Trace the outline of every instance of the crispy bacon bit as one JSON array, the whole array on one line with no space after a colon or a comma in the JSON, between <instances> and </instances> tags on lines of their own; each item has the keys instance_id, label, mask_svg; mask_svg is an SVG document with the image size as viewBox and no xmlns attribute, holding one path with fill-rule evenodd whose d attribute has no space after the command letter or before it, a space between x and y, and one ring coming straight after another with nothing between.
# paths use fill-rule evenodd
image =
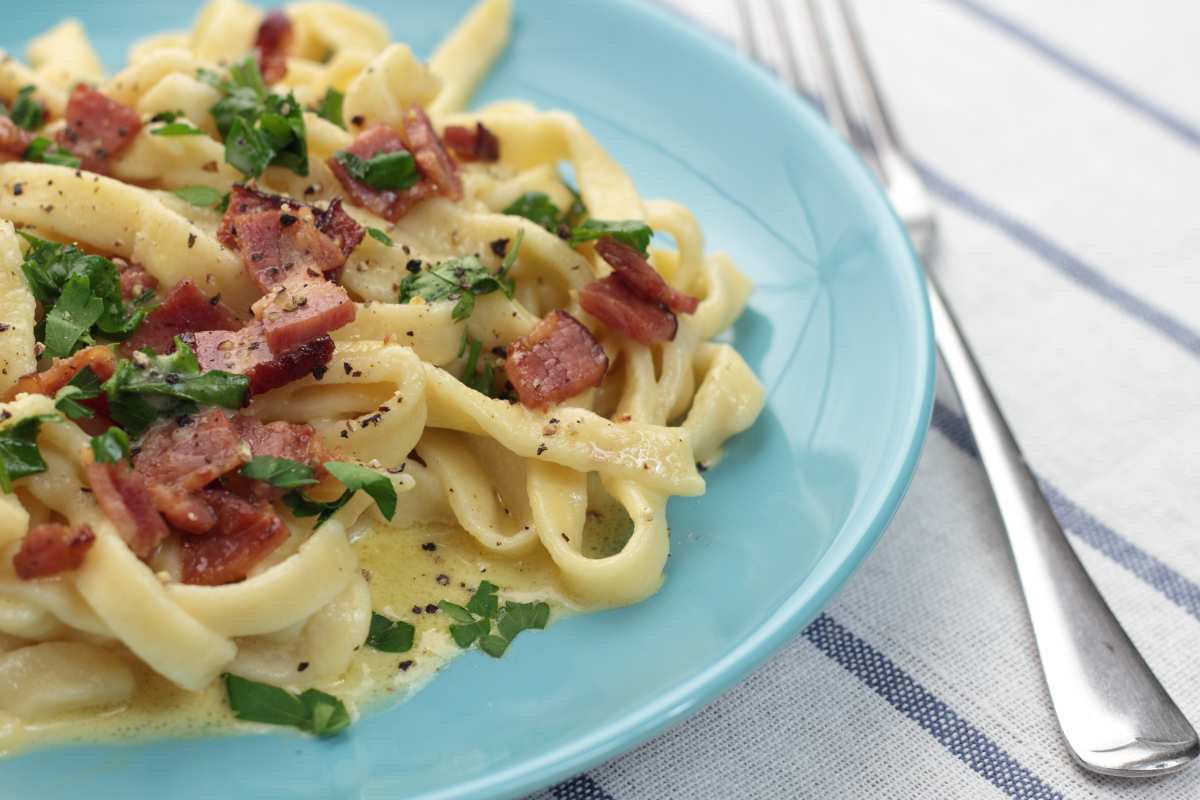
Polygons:
<instances>
[{"instance_id":1,"label":"crispy bacon bit","mask_svg":"<svg viewBox=\"0 0 1200 800\"><path fill-rule=\"evenodd\" d=\"M426 180L432 181L440 194L457 201L462 198L463 189L454 161L449 155L424 110L419 105L412 105L405 114L404 125L408 148L412 153L417 164Z\"/></svg>"},{"instance_id":2,"label":"crispy bacon bit","mask_svg":"<svg viewBox=\"0 0 1200 800\"><path fill-rule=\"evenodd\" d=\"M216 523L211 531L201 536L182 536L183 553L182 576L184 583L203 585L219 585L240 581L246 577L250 569L286 540L289 532L283 522L266 501L251 502L225 490L209 490L203 493L204 499L216 512Z\"/></svg>"},{"instance_id":3,"label":"crispy bacon bit","mask_svg":"<svg viewBox=\"0 0 1200 800\"><path fill-rule=\"evenodd\" d=\"M20 159L33 141L34 135L22 129L6 116L0 116L0 161Z\"/></svg>"},{"instance_id":4,"label":"crispy bacon bit","mask_svg":"<svg viewBox=\"0 0 1200 800\"><path fill-rule=\"evenodd\" d=\"M397 221L419 202L436 194L436 186L424 179L408 188L400 190L380 190L372 188L354 179L337 159L332 157L326 162L353 203L393 222ZM348 152L363 159L369 159L382 153L398 152L407 149L403 137L395 130L384 125L377 125L359 135L347 149Z\"/></svg>"},{"instance_id":5,"label":"crispy bacon bit","mask_svg":"<svg viewBox=\"0 0 1200 800\"><path fill-rule=\"evenodd\" d=\"M694 313L699 303L698 299L690 295L680 292L671 287L637 250L610 237L602 237L594 247L604 260L614 268L616 274L627 286L644 299L651 302L664 304L675 313Z\"/></svg>"},{"instance_id":6,"label":"crispy bacon bit","mask_svg":"<svg viewBox=\"0 0 1200 800\"><path fill-rule=\"evenodd\" d=\"M148 315L135 333L121 345L126 353L136 352L148 347L157 353L165 353L173 349L173 341L175 336L191 332L213 330L235 331L240 325L227 307L202 293L191 279L185 279L176 285L168 294L161 304Z\"/></svg>"},{"instance_id":7,"label":"crispy bacon bit","mask_svg":"<svg viewBox=\"0 0 1200 800\"><path fill-rule=\"evenodd\" d=\"M218 234L219 241L228 248L238 250L237 221L240 216L259 211L284 210L294 214L303 209L309 209L318 230L333 240L341 250L344 257L348 257L365 235L365 230L344 210L340 199L333 199L325 210L278 195L265 193L241 184L234 184L229 205Z\"/></svg>"},{"instance_id":8,"label":"crispy bacon bit","mask_svg":"<svg viewBox=\"0 0 1200 800\"><path fill-rule=\"evenodd\" d=\"M236 249L241 253L247 272L265 292L294 273L302 274L312 268L317 276L336 270L344 264L345 258L335 242L317 229L308 210L297 212L306 216L289 215L287 211L265 210L241 214L236 219ZM289 224L283 224L285 217L294 221Z\"/></svg>"},{"instance_id":9,"label":"crispy bacon bit","mask_svg":"<svg viewBox=\"0 0 1200 800\"><path fill-rule=\"evenodd\" d=\"M104 381L111 377L115 368L115 358L111 349L101 345L94 345L83 349L67 358L55 358L51 366L42 372L31 373L21 377L8 393L5 399L10 399L19 393L43 394L51 397L70 382L75 376L85 368L90 367L100 380Z\"/></svg>"},{"instance_id":10,"label":"crispy bacon bit","mask_svg":"<svg viewBox=\"0 0 1200 800\"><path fill-rule=\"evenodd\" d=\"M579 302L583 309L611 328L618 331L643 344L651 344L673 340L678 323L674 314L661 305L647 301L630 289L616 274L588 284L579 294Z\"/></svg>"},{"instance_id":11,"label":"crispy bacon bit","mask_svg":"<svg viewBox=\"0 0 1200 800\"><path fill-rule=\"evenodd\" d=\"M252 307L256 316L261 322L268 345L273 353L287 353L306 343L352 322L356 315L356 307L343 288L322 278L306 278L302 275L294 275L274 287Z\"/></svg>"},{"instance_id":12,"label":"crispy bacon bit","mask_svg":"<svg viewBox=\"0 0 1200 800\"><path fill-rule=\"evenodd\" d=\"M136 111L111 99L84 83L77 83L71 93L66 110L66 127L59 131L56 137L59 145L82 159L82 168L94 172L105 172L109 160L123 152L130 144L141 128L141 120Z\"/></svg>"},{"instance_id":13,"label":"crispy bacon bit","mask_svg":"<svg viewBox=\"0 0 1200 800\"><path fill-rule=\"evenodd\" d=\"M294 37L294 30L291 20L280 10L276 9L267 14L257 31L254 47L255 53L264 82L269 85L277 82L285 76L287 71L287 54Z\"/></svg>"},{"instance_id":14,"label":"crispy bacon bit","mask_svg":"<svg viewBox=\"0 0 1200 800\"><path fill-rule=\"evenodd\" d=\"M158 280L141 266L115 257L112 262L118 267L121 295L126 300L135 300L147 292L152 292L157 289L159 284Z\"/></svg>"},{"instance_id":15,"label":"crispy bacon bit","mask_svg":"<svg viewBox=\"0 0 1200 800\"><path fill-rule=\"evenodd\" d=\"M500 140L480 122L477 122L474 129L461 126L449 126L444 129L443 137L446 147L459 159L465 161L494 162L500 159Z\"/></svg>"},{"instance_id":16,"label":"crispy bacon bit","mask_svg":"<svg viewBox=\"0 0 1200 800\"><path fill-rule=\"evenodd\" d=\"M239 435L248 445L253 456L268 456L296 461L317 469L327 459L327 455L312 425L279 421L264 423L259 419L243 415L234 415L232 422Z\"/></svg>"},{"instance_id":17,"label":"crispy bacon bit","mask_svg":"<svg viewBox=\"0 0 1200 800\"><path fill-rule=\"evenodd\" d=\"M333 355L334 344L330 336L322 336L307 342L293 350L276 356L267 343L262 325L253 323L236 332L214 331L196 333L190 340L203 370L216 369L248 375L250 379L250 394L260 394L306 376L329 362Z\"/></svg>"},{"instance_id":18,"label":"crispy bacon bit","mask_svg":"<svg viewBox=\"0 0 1200 800\"><path fill-rule=\"evenodd\" d=\"M84 468L95 499L103 512L114 525L118 533L134 553L142 558L146 557L168 536L169 531L153 500L142 477L125 463L93 463Z\"/></svg>"},{"instance_id":19,"label":"crispy bacon bit","mask_svg":"<svg viewBox=\"0 0 1200 800\"><path fill-rule=\"evenodd\" d=\"M78 569L95 539L94 533L86 524L75 530L58 523L44 523L31 528L25 535L17 552L13 557L14 570L21 580L29 580L51 576Z\"/></svg>"},{"instance_id":20,"label":"crispy bacon bit","mask_svg":"<svg viewBox=\"0 0 1200 800\"><path fill-rule=\"evenodd\" d=\"M563 310L553 310L529 334L514 342L508 347L505 370L523 405L530 408L543 408L575 396L586 389L600 384L608 368L608 359L603 349L584 325Z\"/></svg>"}]
</instances>

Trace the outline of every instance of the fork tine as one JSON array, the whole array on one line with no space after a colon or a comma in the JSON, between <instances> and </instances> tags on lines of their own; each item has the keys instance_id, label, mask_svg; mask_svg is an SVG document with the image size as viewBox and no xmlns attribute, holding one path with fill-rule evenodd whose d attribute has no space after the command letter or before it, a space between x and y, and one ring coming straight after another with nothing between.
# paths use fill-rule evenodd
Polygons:
<instances>
[{"instance_id":1,"label":"fork tine","mask_svg":"<svg viewBox=\"0 0 1200 800\"><path fill-rule=\"evenodd\" d=\"M833 127L853 142L853 127L848 111L845 94L842 88L835 53L825 27L825 17L817 0L807 0L807 13L802 11L796 15L804 32L808 50L814 55L812 72L813 92L820 100L822 109ZM784 25L780 25L780 36L785 39L785 47L796 50L796 41L787 34L788 28Z\"/></svg>"}]
</instances>

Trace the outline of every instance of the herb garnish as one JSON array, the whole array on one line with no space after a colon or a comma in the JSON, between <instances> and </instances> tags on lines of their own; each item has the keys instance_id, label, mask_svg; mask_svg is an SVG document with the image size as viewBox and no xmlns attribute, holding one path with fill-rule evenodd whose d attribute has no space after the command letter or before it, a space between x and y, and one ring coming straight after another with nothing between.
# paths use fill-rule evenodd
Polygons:
<instances>
[{"instance_id":1,"label":"herb garnish","mask_svg":"<svg viewBox=\"0 0 1200 800\"><path fill-rule=\"evenodd\" d=\"M290 492L281 499L296 517L317 516L315 527L319 527L347 503L356 491L363 490L374 500L381 514L389 521L394 515L397 502L395 487L388 477L368 467L339 461L331 461L324 464L325 469L348 488L334 501L315 501L296 491Z\"/></svg>"},{"instance_id":2,"label":"herb garnish","mask_svg":"<svg viewBox=\"0 0 1200 800\"><path fill-rule=\"evenodd\" d=\"M251 56L230 67L228 79L210 70L200 69L198 78L219 90L224 96L210 110L225 146L225 160L244 174L254 177L260 176L267 166L282 166L302 176L309 174L306 135L302 109L290 92L285 96L269 92L264 85L256 60Z\"/></svg>"},{"instance_id":3,"label":"herb garnish","mask_svg":"<svg viewBox=\"0 0 1200 800\"><path fill-rule=\"evenodd\" d=\"M217 370L202 371L194 352L181 338L175 337L175 351L166 355L156 355L149 351L136 354L134 360L120 360L112 377L101 386L106 395L112 418L131 435L138 436L156 419L163 416L178 416L194 413L197 406L218 406L229 409L238 409L244 405L249 392L249 380L246 376Z\"/></svg>"},{"instance_id":4,"label":"herb garnish","mask_svg":"<svg viewBox=\"0 0 1200 800\"><path fill-rule=\"evenodd\" d=\"M571 229L568 241L573 246L604 237L610 237L633 248L643 255L647 255L649 243L653 235L652 229L643 222L635 220L611 221L589 219Z\"/></svg>"},{"instance_id":5,"label":"herb garnish","mask_svg":"<svg viewBox=\"0 0 1200 800\"><path fill-rule=\"evenodd\" d=\"M496 398L500 396L495 367L490 361L484 360L482 368L478 366L483 344L481 341L472 339L465 332L457 356L461 358L465 353L466 355L461 382L468 387L489 397Z\"/></svg>"},{"instance_id":6,"label":"herb garnish","mask_svg":"<svg viewBox=\"0 0 1200 800\"><path fill-rule=\"evenodd\" d=\"M367 228L368 235L372 238L388 247L393 246L393 241L385 232L377 228L371 227Z\"/></svg>"},{"instance_id":7,"label":"herb garnish","mask_svg":"<svg viewBox=\"0 0 1200 800\"><path fill-rule=\"evenodd\" d=\"M150 130L151 135L168 137L206 135L204 131L194 126L189 122L177 122L173 121Z\"/></svg>"},{"instance_id":8,"label":"herb garnish","mask_svg":"<svg viewBox=\"0 0 1200 800\"><path fill-rule=\"evenodd\" d=\"M344 94L330 86L326 92L317 111L318 116L331 122L341 128L345 129L343 108Z\"/></svg>"},{"instance_id":9,"label":"herb garnish","mask_svg":"<svg viewBox=\"0 0 1200 800\"><path fill-rule=\"evenodd\" d=\"M36 89L35 85L27 85L20 88L11 108L7 114L14 124L27 131L34 131L40 128L44 120L44 110L41 104L33 100L32 96Z\"/></svg>"},{"instance_id":10,"label":"herb garnish","mask_svg":"<svg viewBox=\"0 0 1200 800\"><path fill-rule=\"evenodd\" d=\"M391 619L373 611L371 619L369 632L366 641L367 645L382 652L395 653L406 652L412 648L414 640L415 630L413 625L404 621Z\"/></svg>"},{"instance_id":11,"label":"herb garnish","mask_svg":"<svg viewBox=\"0 0 1200 800\"><path fill-rule=\"evenodd\" d=\"M49 164L79 169L82 165L82 160L71 153L60 148L49 139L39 136L32 141L22 156L25 161Z\"/></svg>"},{"instance_id":12,"label":"herb garnish","mask_svg":"<svg viewBox=\"0 0 1200 800\"><path fill-rule=\"evenodd\" d=\"M90 367L84 367L64 386L55 395L55 408L72 420L76 420L95 417L94 411L86 406L82 405L79 401L95 398L99 395L101 383L99 378Z\"/></svg>"},{"instance_id":13,"label":"herb garnish","mask_svg":"<svg viewBox=\"0 0 1200 800\"><path fill-rule=\"evenodd\" d=\"M240 474L247 478L263 481L280 488L291 489L312 485L318 482L311 467L290 459L268 456L255 456L240 469Z\"/></svg>"},{"instance_id":14,"label":"herb garnish","mask_svg":"<svg viewBox=\"0 0 1200 800\"><path fill-rule=\"evenodd\" d=\"M346 170L352 178L374 189L394 191L410 187L417 183L422 177L411 154L406 149L378 154L367 160L347 151L339 151L333 156Z\"/></svg>"},{"instance_id":15,"label":"herb garnish","mask_svg":"<svg viewBox=\"0 0 1200 800\"><path fill-rule=\"evenodd\" d=\"M91 447L96 463L117 463L129 457L130 452L128 436L122 429L110 426L106 432L91 439Z\"/></svg>"},{"instance_id":16,"label":"herb garnish","mask_svg":"<svg viewBox=\"0 0 1200 800\"><path fill-rule=\"evenodd\" d=\"M68 356L81 346L95 344L95 333L117 340L127 338L141 323L147 311L144 301L136 301L127 309L121 296L119 276L114 263L100 256L87 254L72 245L54 243L21 232L30 246L22 264L22 270L35 297L47 310L41 329L47 355L58 357Z\"/></svg>"},{"instance_id":17,"label":"herb garnish","mask_svg":"<svg viewBox=\"0 0 1200 800\"><path fill-rule=\"evenodd\" d=\"M451 636L461 648L468 648L477 641L481 650L495 658L501 657L518 634L527 629L544 629L549 621L550 608L546 602L519 603L506 601L501 608L497 595L498 586L483 580L465 607L445 600L439 602L439 608L456 622L448 627ZM497 633L491 633L493 620L496 624Z\"/></svg>"},{"instance_id":18,"label":"herb garnish","mask_svg":"<svg viewBox=\"0 0 1200 800\"><path fill-rule=\"evenodd\" d=\"M521 216L535 223L552 232L556 231L559 224L560 210L546 193L542 192L532 191L524 194L503 210L503 214Z\"/></svg>"},{"instance_id":19,"label":"herb garnish","mask_svg":"<svg viewBox=\"0 0 1200 800\"><path fill-rule=\"evenodd\" d=\"M192 185L173 189L172 193L194 206L205 208L217 208L228 203L229 193L222 193L210 187L201 185Z\"/></svg>"},{"instance_id":20,"label":"herb garnish","mask_svg":"<svg viewBox=\"0 0 1200 800\"><path fill-rule=\"evenodd\" d=\"M230 706L235 716L240 720L295 727L319 736L333 736L350 725L350 717L341 699L315 689L309 689L297 695L279 687L251 680L225 672L223 676Z\"/></svg>"},{"instance_id":21,"label":"herb garnish","mask_svg":"<svg viewBox=\"0 0 1200 800\"><path fill-rule=\"evenodd\" d=\"M0 489L7 493L13 493L12 481L45 471L47 466L38 449L36 440L42 423L60 420L57 414L42 414L26 417L0 430Z\"/></svg>"},{"instance_id":22,"label":"herb garnish","mask_svg":"<svg viewBox=\"0 0 1200 800\"><path fill-rule=\"evenodd\" d=\"M506 256L498 273L491 274L475 256L461 257L442 262L427 269L407 276L401 281L399 303L408 303L417 295L429 302L457 298L458 302L452 311L452 319L459 322L468 318L474 310L476 296L490 293L499 290L509 299L513 297L514 285L507 275L516 259L523 237L521 230Z\"/></svg>"}]
</instances>

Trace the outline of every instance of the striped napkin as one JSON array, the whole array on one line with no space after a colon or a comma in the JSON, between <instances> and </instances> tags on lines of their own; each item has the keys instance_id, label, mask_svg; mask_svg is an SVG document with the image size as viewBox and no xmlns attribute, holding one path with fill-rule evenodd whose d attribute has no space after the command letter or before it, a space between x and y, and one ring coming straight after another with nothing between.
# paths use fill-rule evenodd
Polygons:
<instances>
[{"instance_id":1,"label":"striped napkin","mask_svg":"<svg viewBox=\"0 0 1200 800\"><path fill-rule=\"evenodd\" d=\"M1200 116L1195 83L1200 70L1200 4L1013 0L857 0L859 17L896 120L938 204L944 248L938 265L947 291L1072 543L1131 636L1184 712L1200 725L1200 210ZM632 752L538 795L538 800L657 800L661 798L1101 798L1179 800L1200 798L1200 768L1148 783L1096 777L1073 765L1054 720L1003 532L968 429L943 373L931 432L916 479L887 535L833 603L785 650L696 717ZM743 43L733 0L662 0L739 48Z\"/></svg>"}]
</instances>

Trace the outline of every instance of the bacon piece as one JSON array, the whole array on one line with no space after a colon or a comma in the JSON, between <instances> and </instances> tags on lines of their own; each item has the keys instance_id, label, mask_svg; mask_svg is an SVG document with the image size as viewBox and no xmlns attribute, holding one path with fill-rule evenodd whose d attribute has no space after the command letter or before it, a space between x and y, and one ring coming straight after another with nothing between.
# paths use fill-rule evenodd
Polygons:
<instances>
[{"instance_id":1,"label":"bacon piece","mask_svg":"<svg viewBox=\"0 0 1200 800\"><path fill-rule=\"evenodd\" d=\"M159 284L158 280L141 266L115 257L113 261L118 270L121 294L125 300L135 300L147 292L152 292L157 289Z\"/></svg>"},{"instance_id":2,"label":"bacon piece","mask_svg":"<svg viewBox=\"0 0 1200 800\"><path fill-rule=\"evenodd\" d=\"M33 134L20 128L9 117L0 115L0 161L8 161L22 158L34 138Z\"/></svg>"},{"instance_id":3,"label":"bacon piece","mask_svg":"<svg viewBox=\"0 0 1200 800\"><path fill-rule=\"evenodd\" d=\"M362 240L365 230L344 209L340 198L332 200L327 208L323 209L278 195L266 193L242 184L234 184L231 198L218 235L219 241L229 249L238 250L237 219L243 215L259 211L284 210L296 215L301 209L309 209L318 230L333 240L340 249L344 257L348 257Z\"/></svg>"},{"instance_id":4,"label":"bacon piece","mask_svg":"<svg viewBox=\"0 0 1200 800\"><path fill-rule=\"evenodd\" d=\"M94 532L85 524L74 530L60 523L45 523L33 527L26 533L17 552L13 557L14 570L21 580L49 577L67 571L78 569L95 539Z\"/></svg>"},{"instance_id":5,"label":"bacon piece","mask_svg":"<svg viewBox=\"0 0 1200 800\"><path fill-rule=\"evenodd\" d=\"M231 420L244 442L248 445L253 456L265 456L287 459L305 464L313 469L315 477L320 480L326 475L322 464L330 458L311 425L280 421L265 423L256 418L243 415L235 415ZM243 498L254 500L276 500L287 491L262 481L246 478L236 473L225 475L221 480L223 486Z\"/></svg>"},{"instance_id":6,"label":"bacon piece","mask_svg":"<svg viewBox=\"0 0 1200 800\"><path fill-rule=\"evenodd\" d=\"M134 469L146 480L149 491L159 511L175 528L192 533L202 533L211 529L216 522L215 513L195 493L222 476L237 469L250 459L250 450L226 414L218 409L212 409L181 421L160 422L149 430L141 440L137 454L134 458Z\"/></svg>"},{"instance_id":7,"label":"bacon piece","mask_svg":"<svg viewBox=\"0 0 1200 800\"><path fill-rule=\"evenodd\" d=\"M217 369L247 375L250 379L250 394L260 394L308 375L327 364L333 355L334 343L329 336L321 336L281 355L275 355L267 343L262 325L255 322L236 332L217 331L199 332L189 339L203 370Z\"/></svg>"},{"instance_id":8,"label":"bacon piece","mask_svg":"<svg viewBox=\"0 0 1200 800\"><path fill-rule=\"evenodd\" d=\"M496 162L500 157L500 140L480 122L477 122L474 129L461 126L447 126L443 133L444 144L460 161Z\"/></svg>"},{"instance_id":9,"label":"bacon piece","mask_svg":"<svg viewBox=\"0 0 1200 800\"><path fill-rule=\"evenodd\" d=\"M326 160L328 165L353 203L393 222L397 221L419 202L437 193L437 186L425 179L403 190L383 190L375 189L353 178L342 164L334 156ZM404 139L396 130L384 125L377 125L359 135L345 151L366 160L380 154L402 151L407 149Z\"/></svg>"},{"instance_id":10,"label":"bacon piece","mask_svg":"<svg viewBox=\"0 0 1200 800\"><path fill-rule=\"evenodd\" d=\"M558 309L551 312L527 335L509 345L505 367L508 378L516 390L522 404L530 408L543 408L575 396L586 389L600 384L608 368L608 359L603 349L586 327L565 311Z\"/></svg>"},{"instance_id":11,"label":"bacon piece","mask_svg":"<svg viewBox=\"0 0 1200 800\"><path fill-rule=\"evenodd\" d=\"M237 330L240 325L231 311L219 301L219 297L209 298L200 291L191 279L185 279L172 288L162 303L149 314L133 335L122 344L122 348L127 354L147 348L161 354L172 350L175 336L191 332L213 330Z\"/></svg>"},{"instance_id":12,"label":"bacon piece","mask_svg":"<svg viewBox=\"0 0 1200 800\"><path fill-rule=\"evenodd\" d=\"M109 161L127 148L141 128L141 120L136 111L107 97L85 83L77 83L70 96L66 110L66 125L56 136L59 145L81 159L83 169L104 174Z\"/></svg>"},{"instance_id":13,"label":"bacon piece","mask_svg":"<svg viewBox=\"0 0 1200 800\"><path fill-rule=\"evenodd\" d=\"M334 241L320 232L312 221L311 212L304 208L295 215L288 211L272 210L252 212L240 215L236 219L236 241L248 274L265 291L280 283L291 274L313 269L315 278L344 265L345 258Z\"/></svg>"},{"instance_id":14,"label":"bacon piece","mask_svg":"<svg viewBox=\"0 0 1200 800\"><path fill-rule=\"evenodd\" d=\"M579 294L579 302L583 309L611 328L618 331L643 344L651 344L673 340L678 323L674 314L661 305L647 301L633 291L617 275L613 274L587 285Z\"/></svg>"},{"instance_id":15,"label":"bacon piece","mask_svg":"<svg viewBox=\"0 0 1200 800\"><path fill-rule=\"evenodd\" d=\"M427 115L421 107L414 104L405 112L404 125L408 148L412 153L417 164L426 179L434 183L439 193L455 201L462 199L463 189L455 163L448 153Z\"/></svg>"},{"instance_id":16,"label":"bacon piece","mask_svg":"<svg viewBox=\"0 0 1200 800\"><path fill-rule=\"evenodd\" d=\"M287 353L306 343L352 322L356 315L356 307L342 287L320 277L308 279L301 275L294 275L272 288L269 293L254 304L253 308L256 318L261 321L267 343L273 353Z\"/></svg>"},{"instance_id":17,"label":"bacon piece","mask_svg":"<svg viewBox=\"0 0 1200 800\"><path fill-rule=\"evenodd\" d=\"M206 490L202 497L216 512L216 523L211 531L201 536L183 535L182 540L182 578L184 583L203 585L219 585L240 581L246 577L250 569L284 542L289 533L283 522L266 501L251 502L225 490Z\"/></svg>"},{"instance_id":18,"label":"bacon piece","mask_svg":"<svg viewBox=\"0 0 1200 800\"><path fill-rule=\"evenodd\" d=\"M144 559L169 535L169 531L153 500L142 477L125 463L92 463L86 465L85 472L94 497L103 512L113 524L119 534L133 552Z\"/></svg>"},{"instance_id":19,"label":"bacon piece","mask_svg":"<svg viewBox=\"0 0 1200 800\"><path fill-rule=\"evenodd\" d=\"M258 28L254 45L254 50L264 82L268 85L275 83L282 79L287 73L287 53L291 46L294 36L293 22L280 10L276 9L268 13Z\"/></svg>"},{"instance_id":20,"label":"bacon piece","mask_svg":"<svg viewBox=\"0 0 1200 800\"><path fill-rule=\"evenodd\" d=\"M52 396L65 386L80 372L85 368L90 367L100 380L104 381L111 377L115 369L116 360L111 349L101 345L93 345L79 351L67 358L55 358L50 367L43 371L28 374L21 377L7 394L6 399L10 399L21 393L39 394Z\"/></svg>"},{"instance_id":21,"label":"bacon piece","mask_svg":"<svg viewBox=\"0 0 1200 800\"><path fill-rule=\"evenodd\" d=\"M693 296L678 291L671 287L637 250L610 237L602 237L597 243L595 248L605 261L613 267L617 276L631 289L645 300L666 305L672 312L693 314L698 306L699 300Z\"/></svg>"}]
</instances>

